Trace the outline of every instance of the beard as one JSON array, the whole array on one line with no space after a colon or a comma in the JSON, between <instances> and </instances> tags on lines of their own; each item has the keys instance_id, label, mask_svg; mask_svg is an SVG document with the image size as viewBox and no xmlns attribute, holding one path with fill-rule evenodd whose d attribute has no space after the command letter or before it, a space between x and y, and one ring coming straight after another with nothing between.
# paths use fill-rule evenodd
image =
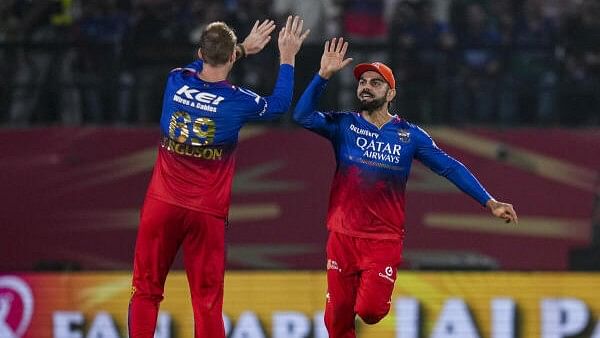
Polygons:
<instances>
[{"instance_id":1,"label":"beard","mask_svg":"<svg viewBox=\"0 0 600 338\"><path fill-rule=\"evenodd\" d=\"M365 111L372 112L380 108L386 103L386 98L384 97L386 96L378 98L374 98L370 101L359 99L360 103L359 107L361 111Z\"/></svg>"}]
</instances>

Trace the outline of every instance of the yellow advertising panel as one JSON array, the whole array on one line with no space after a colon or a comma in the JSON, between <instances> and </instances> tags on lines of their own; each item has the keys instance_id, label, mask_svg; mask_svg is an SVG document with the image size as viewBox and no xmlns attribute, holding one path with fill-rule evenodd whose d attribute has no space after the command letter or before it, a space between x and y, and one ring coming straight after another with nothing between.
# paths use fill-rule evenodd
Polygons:
<instances>
[{"instance_id":1,"label":"yellow advertising panel","mask_svg":"<svg viewBox=\"0 0 600 338\"><path fill-rule=\"evenodd\" d=\"M600 274L586 273L498 273L494 272L462 273L454 272L434 273L400 272L392 300L392 309L386 318L374 326L368 326L357 320L359 338L552 338L571 337L600 338ZM0 337L63 338L82 337L127 338L127 316L131 277L129 273L77 273L73 274L30 274L0 275ZM325 272L229 272L226 277L224 315L228 338L280 338L327 337L322 318L326 292ZM193 317L185 273L175 272L169 275L155 338L193 337Z\"/></svg>"}]
</instances>

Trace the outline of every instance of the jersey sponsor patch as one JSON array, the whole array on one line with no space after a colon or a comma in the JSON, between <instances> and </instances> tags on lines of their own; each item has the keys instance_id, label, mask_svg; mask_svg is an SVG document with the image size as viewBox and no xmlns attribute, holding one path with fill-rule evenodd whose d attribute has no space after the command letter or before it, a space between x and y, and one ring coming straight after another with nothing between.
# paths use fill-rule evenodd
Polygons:
<instances>
[{"instance_id":1,"label":"jersey sponsor patch","mask_svg":"<svg viewBox=\"0 0 600 338\"><path fill-rule=\"evenodd\" d=\"M379 134L374 132L369 131L365 129L357 127L353 124L350 124L350 125L349 129L355 133L361 135L366 136L377 139L379 136Z\"/></svg>"},{"instance_id":2,"label":"jersey sponsor patch","mask_svg":"<svg viewBox=\"0 0 600 338\"><path fill-rule=\"evenodd\" d=\"M173 97L173 101L194 108L199 109L210 112L217 112L217 107L225 98L211 93L201 91L197 89L189 87L188 85L184 85L177 90Z\"/></svg>"},{"instance_id":3,"label":"jersey sponsor patch","mask_svg":"<svg viewBox=\"0 0 600 338\"><path fill-rule=\"evenodd\" d=\"M391 266L387 266L384 270L383 274L382 272L378 272L378 276L383 278L387 280L392 283L396 282L395 281L394 277L393 279L394 272L393 268Z\"/></svg>"},{"instance_id":4,"label":"jersey sponsor patch","mask_svg":"<svg viewBox=\"0 0 600 338\"><path fill-rule=\"evenodd\" d=\"M327 270L335 270L340 272L342 271L337 262L337 261L330 259L328 259L327 262Z\"/></svg>"}]
</instances>

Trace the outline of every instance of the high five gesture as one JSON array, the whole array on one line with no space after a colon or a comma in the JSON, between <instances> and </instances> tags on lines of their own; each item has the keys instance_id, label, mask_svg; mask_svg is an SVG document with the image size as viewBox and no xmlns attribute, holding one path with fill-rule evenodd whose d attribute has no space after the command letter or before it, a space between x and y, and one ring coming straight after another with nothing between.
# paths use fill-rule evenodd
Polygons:
<instances>
[{"instance_id":1,"label":"high five gesture","mask_svg":"<svg viewBox=\"0 0 600 338\"><path fill-rule=\"evenodd\" d=\"M249 55L255 54L261 51L271 39L270 35L275 28L275 24L273 20L265 20L261 23L257 20L254 25L251 31L241 44L243 48L242 54Z\"/></svg>"},{"instance_id":2,"label":"high five gesture","mask_svg":"<svg viewBox=\"0 0 600 338\"><path fill-rule=\"evenodd\" d=\"M279 33L278 41L278 45L280 53L281 63L286 64L295 65L295 57L299 50L303 42L309 34L310 30L302 32L303 24L303 20L298 16L293 17L289 16L287 19L286 24Z\"/></svg>"},{"instance_id":3,"label":"high five gesture","mask_svg":"<svg viewBox=\"0 0 600 338\"><path fill-rule=\"evenodd\" d=\"M348 42L344 41L343 37L338 38L340 39L334 38L325 42L324 51L321 60L319 74L322 78L328 79L336 72L340 70L346 66L354 60L352 58L348 58L344 59L348 48Z\"/></svg>"}]
</instances>

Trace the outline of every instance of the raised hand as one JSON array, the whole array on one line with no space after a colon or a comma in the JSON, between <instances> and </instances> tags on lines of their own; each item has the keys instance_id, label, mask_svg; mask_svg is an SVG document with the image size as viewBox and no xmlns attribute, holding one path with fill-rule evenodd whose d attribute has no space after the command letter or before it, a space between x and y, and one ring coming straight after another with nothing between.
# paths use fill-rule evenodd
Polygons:
<instances>
[{"instance_id":1,"label":"raised hand","mask_svg":"<svg viewBox=\"0 0 600 338\"><path fill-rule=\"evenodd\" d=\"M271 34L275 28L275 24L273 20L265 20L261 23L257 20L254 25L251 31L241 44L242 44L244 48L247 55L255 54L261 51L271 39L270 33Z\"/></svg>"},{"instance_id":2,"label":"raised hand","mask_svg":"<svg viewBox=\"0 0 600 338\"><path fill-rule=\"evenodd\" d=\"M512 205L507 203L499 202L493 199L491 199L486 203L486 207L491 211L494 216L504 219L506 223L513 221L518 224L518 218L516 213Z\"/></svg>"},{"instance_id":3,"label":"raised hand","mask_svg":"<svg viewBox=\"0 0 600 338\"><path fill-rule=\"evenodd\" d=\"M321 60L319 74L322 78L328 79L336 72L340 70L346 66L354 60L351 58L345 58L348 46L348 42L344 41L342 37L338 38L334 38L325 42L324 51Z\"/></svg>"},{"instance_id":4,"label":"raised hand","mask_svg":"<svg viewBox=\"0 0 600 338\"><path fill-rule=\"evenodd\" d=\"M303 20L301 20L299 16L291 17L293 16L288 16L286 24L279 33L278 42L279 52L280 50L281 63L294 65L295 57L299 50L303 42L308 35L310 31L308 28L306 31L302 32L303 24Z\"/></svg>"}]
</instances>

